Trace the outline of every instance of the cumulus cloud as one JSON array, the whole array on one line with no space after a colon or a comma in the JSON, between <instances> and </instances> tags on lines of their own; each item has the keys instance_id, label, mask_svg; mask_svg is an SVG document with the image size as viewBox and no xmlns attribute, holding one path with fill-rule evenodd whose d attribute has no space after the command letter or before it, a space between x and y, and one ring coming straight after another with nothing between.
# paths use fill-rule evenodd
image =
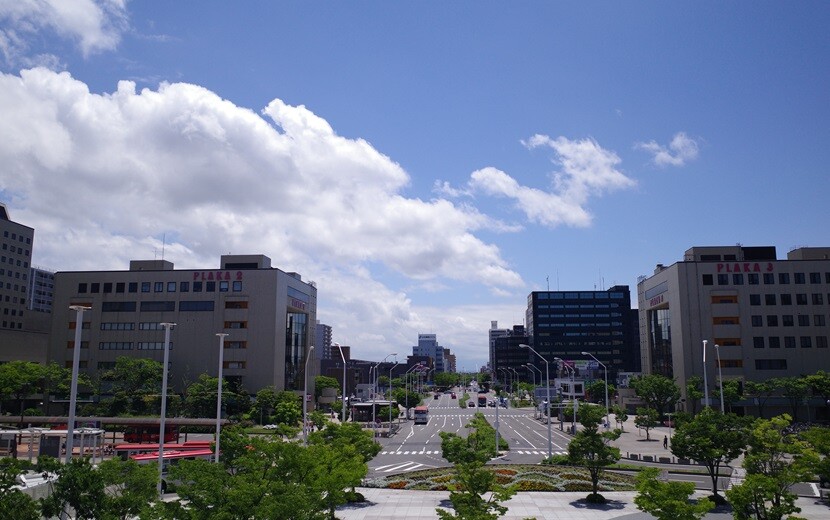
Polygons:
<instances>
[{"instance_id":1,"label":"cumulus cloud","mask_svg":"<svg viewBox=\"0 0 830 520\"><path fill-rule=\"evenodd\" d=\"M31 48L31 41L35 40L34 36L49 37L53 35L74 42L84 57L103 51L113 50L118 44L122 33L127 27L126 0L77 0L70 2L63 0L0 0L0 50L9 66L57 65L58 59L55 55L38 53Z\"/></svg>"},{"instance_id":2,"label":"cumulus cloud","mask_svg":"<svg viewBox=\"0 0 830 520\"><path fill-rule=\"evenodd\" d=\"M554 152L553 162L561 168L552 175L549 191L522 185L507 173L492 167L483 168L472 173L466 190L455 190L459 192L482 193L489 196L505 197L514 200L516 208L525 214L528 220L549 227L564 225L580 227L590 225L592 217L586 207L591 197L599 196L606 192L634 186L634 181L623 174L618 168L621 159L613 152L603 149L596 141L589 139L571 140L561 136L555 139L542 135L535 135L523 143L527 148L547 147ZM443 187L443 192L451 191L450 187Z\"/></svg>"},{"instance_id":3,"label":"cumulus cloud","mask_svg":"<svg viewBox=\"0 0 830 520\"><path fill-rule=\"evenodd\" d=\"M635 149L639 149L644 150L652 154L652 162L659 167L672 166L683 166L687 163L697 158L699 154L699 147L698 143L683 132L678 132L674 136L668 146L659 145L655 140L635 144Z\"/></svg>"},{"instance_id":4,"label":"cumulus cloud","mask_svg":"<svg viewBox=\"0 0 830 520\"><path fill-rule=\"evenodd\" d=\"M497 247L474 236L475 230L498 225L472 207L440 199L425 201L403 195L410 178L400 166L362 139L347 139L336 134L327 121L302 106L290 106L276 99L259 113L240 107L204 88L187 84L166 84L137 92L134 82L121 81L114 93L96 94L65 72L34 69L0 77L0 136L0 184L18 220L37 229L36 262L63 269L123 269L131 259L146 258L161 250L162 235L166 235L166 255L182 269L216 265L219 254L262 252L272 257L275 265L311 275L335 264L362 266L377 264L412 280L453 280L504 289L524 286L521 277L506 264Z\"/></svg>"}]
</instances>

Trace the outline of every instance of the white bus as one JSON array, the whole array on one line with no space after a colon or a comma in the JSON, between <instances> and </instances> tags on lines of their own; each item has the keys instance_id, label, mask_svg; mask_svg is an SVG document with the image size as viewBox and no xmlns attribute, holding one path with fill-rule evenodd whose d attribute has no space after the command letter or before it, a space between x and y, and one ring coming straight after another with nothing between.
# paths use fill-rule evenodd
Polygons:
<instances>
[{"instance_id":1,"label":"white bus","mask_svg":"<svg viewBox=\"0 0 830 520\"><path fill-rule=\"evenodd\" d=\"M428 424L428 406L417 406L414 411L414 424Z\"/></svg>"}]
</instances>

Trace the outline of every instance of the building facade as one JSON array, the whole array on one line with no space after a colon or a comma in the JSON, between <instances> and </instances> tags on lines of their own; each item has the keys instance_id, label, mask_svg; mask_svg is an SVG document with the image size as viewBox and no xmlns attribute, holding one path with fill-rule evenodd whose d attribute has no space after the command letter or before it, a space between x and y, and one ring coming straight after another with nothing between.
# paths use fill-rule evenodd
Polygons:
<instances>
[{"instance_id":1,"label":"building facade","mask_svg":"<svg viewBox=\"0 0 830 520\"><path fill-rule=\"evenodd\" d=\"M703 377L706 370L710 396L714 396L720 372L724 380L761 381L777 377L804 375L830 369L827 322L830 315L830 248L802 248L791 251L785 260L777 259L775 247L726 246L722 247L694 247L686 251L683 261L667 266L658 264L652 276L642 278L638 284L638 293L642 365L645 372L664 375L675 379L686 398L686 383L691 376Z\"/></svg>"},{"instance_id":2,"label":"building facade","mask_svg":"<svg viewBox=\"0 0 830 520\"><path fill-rule=\"evenodd\" d=\"M632 310L629 286L619 285L604 291L543 291L533 292L529 295L526 316L530 345L551 363L555 357L560 358L579 371L581 376L604 378L604 370L584 352L589 353L607 367L609 381L613 381L618 372L640 372L640 344L636 309ZM528 352L527 360L537 364L538 359L533 359L532 353Z\"/></svg>"},{"instance_id":3,"label":"building facade","mask_svg":"<svg viewBox=\"0 0 830 520\"><path fill-rule=\"evenodd\" d=\"M497 338L507 336L511 333L511 329L503 328L498 328L498 321L495 320L491 321L491 326L488 332L488 337L489 353L488 362L490 367L494 367L496 362L496 353L495 351Z\"/></svg>"},{"instance_id":4,"label":"building facade","mask_svg":"<svg viewBox=\"0 0 830 520\"><path fill-rule=\"evenodd\" d=\"M446 372L444 356L444 348L437 343L437 334L418 334L418 345L413 347L413 355L432 358L434 368L436 372Z\"/></svg>"},{"instance_id":5,"label":"building facade","mask_svg":"<svg viewBox=\"0 0 830 520\"><path fill-rule=\"evenodd\" d=\"M28 291L28 310L47 313L51 312L54 290L54 272L34 267L30 268Z\"/></svg>"},{"instance_id":6,"label":"building facade","mask_svg":"<svg viewBox=\"0 0 830 520\"><path fill-rule=\"evenodd\" d=\"M171 333L169 358L172 384L179 391L203 373L216 377L219 369L219 333L225 333L223 355L223 375L226 380L253 393L267 386L296 391L303 388L306 356L310 349L316 321L317 290L313 282L304 283L299 275L272 268L270 259L263 255L222 255L219 268L207 270L175 270L172 263L164 260L131 261L129 271L56 272L49 360L71 367L77 313L68 307L79 305L89 307L83 314L81 352L81 369L94 374L110 369L120 356L145 357L162 361L165 333L161 323L176 323ZM319 363L309 363L309 379L319 370Z\"/></svg>"},{"instance_id":7,"label":"building facade","mask_svg":"<svg viewBox=\"0 0 830 520\"><path fill-rule=\"evenodd\" d=\"M0 202L0 231L2 235L0 246L0 329L22 331L24 327L24 319L27 309L30 268L34 235L34 229L12 221L5 205Z\"/></svg>"}]
</instances>

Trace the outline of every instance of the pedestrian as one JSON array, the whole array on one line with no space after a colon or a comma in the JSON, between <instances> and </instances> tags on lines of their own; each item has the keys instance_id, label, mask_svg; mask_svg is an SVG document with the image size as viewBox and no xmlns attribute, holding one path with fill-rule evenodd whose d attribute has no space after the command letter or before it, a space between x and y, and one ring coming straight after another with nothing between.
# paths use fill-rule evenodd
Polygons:
<instances>
[{"instance_id":1,"label":"pedestrian","mask_svg":"<svg viewBox=\"0 0 830 520\"><path fill-rule=\"evenodd\" d=\"M668 445L668 437L664 435L663 444L664 449L667 449Z\"/></svg>"}]
</instances>

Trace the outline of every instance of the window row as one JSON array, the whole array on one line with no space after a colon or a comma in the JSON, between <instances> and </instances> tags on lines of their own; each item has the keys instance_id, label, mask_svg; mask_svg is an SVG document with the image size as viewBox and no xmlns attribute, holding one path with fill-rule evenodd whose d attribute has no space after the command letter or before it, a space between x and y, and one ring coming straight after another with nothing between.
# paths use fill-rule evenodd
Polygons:
<instances>
[{"instance_id":1,"label":"window row","mask_svg":"<svg viewBox=\"0 0 830 520\"><path fill-rule=\"evenodd\" d=\"M11 233L11 235L9 231L4 231L4 238L11 238L11 240L17 240L22 243L24 242L24 238L25 238L25 242L27 244L31 244L31 238L29 237L25 237L21 233L21 235L16 234L18 233Z\"/></svg>"},{"instance_id":2,"label":"window row","mask_svg":"<svg viewBox=\"0 0 830 520\"><path fill-rule=\"evenodd\" d=\"M11 329L22 329L22 324L21 322L9 321L5 321L5 319L2 323L2 328Z\"/></svg>"},{"instance_id":3,"label":"window row","mask_svg":"<svg viewBox=\"0 0 830 520\"><path fill-rule=\"evenodd\" d=\"M145 293L153 292L157 293L166 292L170 293L179 292L216 292L218 287L218 292L239 292L243 290L242 281L197 281L191 282L185 281L179 282L171 281L169 282L140 282L115 282L95 282L87 283L81 281L78 285L78 294L96 294L101 293L106 294L117 293L138 293L140 288L140 292Z\"/></svg>"},{"instance_id":4,"label":"window row","mask_svg":"<svg viewBox=\"0 0 830 520\"><path fill-rule=\"evenodd\" d=\"M24 249L20 247L15 247L13 244L10 248L7 243L2 243L2 251L8 251L12 254L16 253L23 255L25 250L25 256L29 257L30 253L29 249Z\"/></svg>"},{"instance_id":5,"label":"window row","mask_svg":"<svg viewBox=\"0 0 830 520\"><path fill-rule=\"evenodd\" d=\"M101 305L101 312L136 312L136 310L142 312L172 312L176 310L176 301L143 301L139 302L131 301L121 301L119 302L103 302ZM181 312L214 312L216 303L213 299L203 301L180 301L177 309ZM225 301L225 309L248 309L248 302L230 301Z\"/></svg>"},{"instance_id":6,"label":"window row","mask_svg":"<svg viewBox=\"0 0 830 520\"><path fill-rule=\"evenodd\" d=\"M28 268L29 266L28 261L17 259L16 261L14 258L10 257L7 258L6 256L0 255L0 262L4 263L8 263L10 265L19 267Z\"/></svg>"},{"instance_id":7,"label":"window row","mask_svg":"<svg viewBox=\"0 0 830 520\"><path fill-rule=\"evenodd\" d=\"M783 336L783 348L788 348L795 349L797 345L803 348L828 348L828 340L827 336L817 336L814 338L810 336ZM775 336L767 337L757 336L753 338L753 347L759 349L766 348L770 348L774 349L782 347L782 342L781 337Z\"/></svg>"},{"instance_id":8,"label":"window row","mask_svg":"<svg viewBox=\"0 0 830 520\"><path fill-rule=\"evenodd\" d=\"M99 350L133 350L134 342L99 342ZM164 350L164 342L136 342L136 350ZM173 348L173 342L169 342L169 347L171 351ZM88 349L88 342L86 347ZM81 348L84 348L82 344Z\"/></svg>"},{"instance_id":9,"label":"window row","mask_svg":"<svg viewBox=\"0 0 830 520\"><path fill-rule=\"evenodd\" d=\"M718 285L760 285L762 281L764 285L774 285L776 281L775 273L730 273L721 273L716 275L710 274L702 274L702 285L714 285L715 275ZM792 273L792 278L790 273L778 273L777 279L779 285L787 285L791 283L791 279L795 284L806 284L808 279L810 284L822 284L822 273L816 272L809 273ZM824 272L824 283L830 284L830 272Z\"/></svg>"},{"instance_id":10,"label":"window row","mask_svg":"<svg viewBox=\"0 0 830 520\"><path fill-rule=\"evenodd\" d=\"M767 327L776 327L780 325L787 327L795 326L796 318L798 326L810 326L811 319L809 314L805 314L796 316L790 315L781 315L779 320L779 315L766 315L766 321L763 315L751 315L751 323L753 327L759 327L764 326L765 321ZM819 327L826 326L826 316L821 314L812 315L812 324Z\"/></svg>"},{"instance_id":11,"label":"window row","mask_svg":"<svg viewBox=\"0 0 830 520\"><path fill-rule=\"evenodd\" d=\"M763 294L750 294L750 306L761 306L762 297L765 305L772 306L776 305L780 299L780 305L786 306L793 305L794 300L796 305L808 305L808 301L814 305L823 305L825 301L823 293L813 293L809 295L805 293L795 294L795 301L792 294ZM827 300L830 301L830 293Z\"/></svg>"}]
</instances>

